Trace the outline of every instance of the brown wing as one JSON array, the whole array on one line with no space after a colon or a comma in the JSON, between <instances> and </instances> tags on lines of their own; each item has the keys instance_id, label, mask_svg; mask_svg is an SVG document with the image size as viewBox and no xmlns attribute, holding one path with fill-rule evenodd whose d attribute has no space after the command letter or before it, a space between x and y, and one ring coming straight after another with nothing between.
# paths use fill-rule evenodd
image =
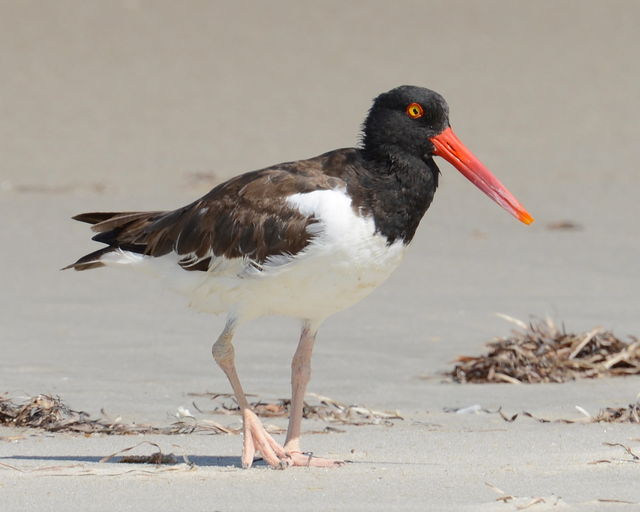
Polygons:
<instances>
[{"instance_id":1,"label":"brown wing","mask_svg":"<svg viewBox=\"0 0 640 512\"><path fill-rule=\"evenodd\" d=\"M108 246L85 256L67 268L82 270L104 266L100 261L103 254L119 249L156 257L175 252L179 257L179 264L186 270L207 271L214 257L247 258L259 264L271 256L298 253L309 244L311 237L307 228L317 221L288 206L286 198L292 194L344 187L346 183L333 173L327 173L327 162L333 159L328 154L308 160L284 164L238 176L216 187L202 198L187 206L173 211L163 212L84 213L73 218L93 225L92 229L99 233L92 238Z\"/></svg>"}]
</instances>

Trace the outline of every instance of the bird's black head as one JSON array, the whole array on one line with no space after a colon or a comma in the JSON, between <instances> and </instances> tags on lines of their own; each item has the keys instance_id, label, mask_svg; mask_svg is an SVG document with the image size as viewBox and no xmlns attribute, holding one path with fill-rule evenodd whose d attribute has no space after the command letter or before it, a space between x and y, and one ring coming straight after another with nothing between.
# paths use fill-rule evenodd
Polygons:
<instances>
[{"instance_id":1,"label":"bird's black head","mask_svg":"<svg viewBox=\"0 0 640 512\"><path fill-rule=\"evenodd\" d=\"M449 125L448 115L449 111L447 103L441 95L431 90L421 87L404 85L379 95L375 100L364 123L363 135L364 152L374 158L392 154L402 154L424 159L431 157L435 150L431 138L443 132Z\"/></svg>"},{"instance_id":2,"label":"bird's black head","mask_svg":"<svg viewBox=\"0 0 640 512\"><path fill-rule=\"evenodd\" d=\"M524 223L529 224L534 221L531 216L502 184L461 142L450 127L448 105L442 96L429 89L405 85L393 89L380 95L375 99L364 125L363 150L366 157L372 160L385 163L378 167L391 171L401 169L416 173L427 167L433 174L438 171L431 157L439 156L445 159L493 200ZM437 183L437 174L430 184Z\"/></svg>"}]
</instances>

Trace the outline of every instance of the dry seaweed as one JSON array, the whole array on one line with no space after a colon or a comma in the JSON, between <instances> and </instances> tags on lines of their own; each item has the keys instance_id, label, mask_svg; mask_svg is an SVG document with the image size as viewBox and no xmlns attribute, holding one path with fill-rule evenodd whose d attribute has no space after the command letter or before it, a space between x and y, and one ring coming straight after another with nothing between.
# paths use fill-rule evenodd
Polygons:
<instances>
[{"instance_id":1,"label":"dry seaweed","mask_svg":"<svg viewBox=\"0 0 640 512\"><path fill-rule=\"evenodd\" d=\"M616 462L631 463L635 464L640 463L640 456L633 451L630 447L625 445L621 443L604 442L602 445L612 447L619 447L623 449L630 458L618 458L600 459L591 461L587 464L593 465L600 464L608 464Z\"/></svg>"},{"instance_id":2,"label":"dry seaweed","mask_svg":"<svg viewBox=\"0 0 640 512\"><path fill-rule=\"evenodd\" d=\"M161 452L155 452L149 455L131 455L120 458L119 463L140 464L151 464L160 465L164 464L171 465L177 464L178 460L173 453L165 454Z\"/></svg>"},{"instance_id":3,"label":"dry seaweed","mask_svg":"<svg viewBox=\"0 0 640 512\"><path fill-rule=\"evenodd\" d=\"M392 412L380 411L357 405L348 405L324 396L308 393L307 397L314 398L317 403L304 402L303 415L304 419L315 419L330 423L335 423L349 425L369 425L376 424L393 425L392 420L403 420L397 411ZM278 399L270 401L258 400L250 404L253 410L258 416L267 417L284 417L288 416L291 403L290 399ZM206 397L215 402L215 407L206 413L217 414L240 414L240 410L232 395L215 393L192 393L191 396ZM194 407L203 412L198 406L194 402Z\"/></svg>"},{"instance_id":4,"label":"dry seaweed","mask_svg":"<svg viewBox=\"0 0 640 512\"><path fill-rule=\"evenodd\" d=\"M70 409L59 397L43 394L28 398L21 402L16 402L10 399L6 394L1 394L0 399L0 425L11 427L25 427L45 430L51 432L60 432L84 434L128 435L145 434L182 434L195 432L222 433L238 433L238 430L228 428L208 420L186 422L182 420L178 421L167 427L158 427L142 424L126 424L116 420L109 420L105 418L93 419L86 412Z\"/></svg>"},{"instance_id":5,"label":"dry seaweed","mask_svg":"<svg viewBox=\"0 0 640 512\"><path fill-rule=\"evenodd\" d=\"M140 464L153 464L157 466L162 465L175 465L181 463L176 455L172 453L167 454L163 453L161 447L156 443L148 441L143 441L133 446L128 447L103 458L99 461L102 463L108 462L116 457L120 456L117 463ZM155 447L157 451L149 455L121 455L143 445L150 445ZM193 463L189 459L185 453L181 457L183 463L193 467Z\"/></svg>"},{"instance_id":6,"label":"dry seaweed","mask_svg":"<svg viewBox=\"0 0 640 512\"><path fill-rule=\"evenodd\" d=\"M488 344L489 350L488 354L476 357L468 356L461 356L456 359L457 364L449 375L457 382L466 383L528 383L551 382L557 383L582 378L597 378L640 374L640 340L632 335L627 343L615 337L613 333L600 328L581 334L565 333L564 328L560 329L550 320L533 320L528 324L515 320L520 329L513 330L511 336L504 338L498 338Z\"/></svg>"},{"instance_id":7,"label":"dry seaweed","mask_svg":"<svg viewBox=\"0 0 640 512\"><path fill-rule=\"evenodd\" d=\"M592 422L626 423L633 423L640 424L640 402L636 402L635 404L630 404L626 407L616 408L607 408L601 411L593 418Z\"/></svg>"},{"instance_id":8,"label":"dry seaweed","mask_svg":"<svg viewBox=\"0 0 640 512\"><path fill-rule=\"evenodd\" d=\"M552 495L546 498L540 497L522 497L509 494L496 486L486 481L485 485L500 496L495 500L504 503L509 503L515 507L515 510L524 510L539 504L544 503L554 507L564 505L562 498L556 495Z\"/></svg>"},{"instance_id":9,"label":"dry seaweed","mask_svg":"<svg viewBox=\"0 0 640 512\"><path fill-rule=\"evenodd\" d=\"M96 419L91 417L88 413L71 409L58 397L42 394L17 401L10 399L7 394L0 394L0 426L33 428L53 432L84 434L126 435L155 434L168 435L197 433L223 434L240 434L242 429L225 426L213 420L196 418L184 409L179 416L179 420L168 426L160 427L146 424L124 423L119 418L114 420L108 419L106 413L102 411L103 417ZM304 417L308 419L316 419L329 423L356 425L370 425L375 424L392 425L391 420L402 419L397 412L389 413L354 405L346 405L326 397L315 396L320 404L304 404ZM271 401L258 400L252 403L253 410L262 417L285 417L289 415L290 400L279 399ZM239 414L239 408L228 394L205 393L193 396L206 396L214 401L216 407L211 411L202 411L194 402L194 406L200 412L211 414ZM265 425L266 430L272 434L281 433L286 430L276 425ZM342 432L338 428L327 426L321 433Z\"/></svg>"},{"instance_id":10,"label":"dry seaweed","mask_svg":"<svg viewBox=\"0 0 640 512\"><path fill-rule=\"evenodd\" d=\"M619 447L623 448L628 455L631 456L631 460L635 462L640 462L640 456L634 453L631 449L631 448L625 445L620 443L616 443L604 442L603 445L613 447Z\"/></svg>"},{"instance_id":11,"label":"dry seaweed","mask_svg":"<svg viewBox=\"0 0 640 512\"><path fill-rule=\"evenodd\" d=\"M597 415L593 416L579 406L575 406L577 410L582 413L584 417L577 419L566 419L562 418L552 420L535 416L527 411L523 411L512 415L508 415L503 412L501 407L496 411L490 411L482 408L482 412L495 413L499 414L504 421L509 423L513 422L521 415L535 420L541 423L596 423L640 423L640 400L634 404L630 404L628 407L612 408L607 408L600 411ZM456 412L455 409L449 411L445 410L445 412Z\"/></svg>"}]
</instances>

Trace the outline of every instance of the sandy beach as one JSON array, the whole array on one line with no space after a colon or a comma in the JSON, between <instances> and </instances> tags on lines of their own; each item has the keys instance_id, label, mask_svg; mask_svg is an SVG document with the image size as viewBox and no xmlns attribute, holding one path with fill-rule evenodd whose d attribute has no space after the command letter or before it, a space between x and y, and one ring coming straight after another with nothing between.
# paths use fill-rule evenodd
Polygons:
<instances>
[{"instance_id":1,"label":"sandy beach","mask_svg":"<svg viewBox=\"0 0 640 512\"><path fill-rule=\"evenodd\" d=\"M170 425L181 408L236 429L240 417L197 414L192 403L208 409L208 400L193 393L229 393L229 384L211 359L211 345L224 326L224 318L196 313L156 282L123 270L58 271L96 247L86 226L69 219L78 212L171 209L184 205L234 174L359 143L359 129L374 96L404 83L430 87L447 97L456 133L527 207L537 220L529 228L512 219L440 159L441 185L400 269L368 299L328 320L319 333L309 391L344 403L397 413L404 419L367 426L336 425L341 431L303 436L304 447L316 454L354 461L336 470L240 468L241 436L228 434L89 436L0 427L0 509L9 512L25 510L197 511L294 510L635 510L640 509L639 463L623 446L640 455L640 426L631 424L538 422L535 418L585 420L576 405L590 414L636 402L640 377L581 380L560 384L456 384L444 377L458 355L480 355L491 338L508 335L513 326L495 313L524 320L547 315L573 333L603 326L622 338L640 334L639 128L639 2L556 1L236 2L125 1L0 3L0 215L3 220L0 274L0 392L17 399L47 392L95 418L105 414L126 423ZM264 318L242 326L235 339L238 368L245 390L267 400L289 397L290 363L297 339L298 323L290 319ZM179 464L158 466L99 461L104 457L146 440L131 453L173 452ZM305 431L322 431L328 424L312 419L302 424ZM461 414L450 411L476 405L488 412ZM494 411L500 409L519 418L509 423ZM268 422L286 427L285 417Z\"/></svg>"}]
</instances>

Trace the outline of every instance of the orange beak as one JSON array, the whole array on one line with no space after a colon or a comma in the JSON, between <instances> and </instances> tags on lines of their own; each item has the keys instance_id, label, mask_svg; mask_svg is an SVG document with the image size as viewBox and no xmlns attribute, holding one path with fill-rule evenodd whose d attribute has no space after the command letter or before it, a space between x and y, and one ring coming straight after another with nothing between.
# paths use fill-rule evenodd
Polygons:
<instances>
[{"instance_id":1,"label":"orange beak","mask_svg":"<svg viewBox=\"0 0 640 512\"><path fill-rule=\"evenodd\" d=\"M455 167L468 179L488 196L504 209L525 224L530 224L535 220L506 188L464 145L455 134L449 126L446 130L430 139L436 148L435 155L442 157Z\"/></svg>"}]
</instances>

